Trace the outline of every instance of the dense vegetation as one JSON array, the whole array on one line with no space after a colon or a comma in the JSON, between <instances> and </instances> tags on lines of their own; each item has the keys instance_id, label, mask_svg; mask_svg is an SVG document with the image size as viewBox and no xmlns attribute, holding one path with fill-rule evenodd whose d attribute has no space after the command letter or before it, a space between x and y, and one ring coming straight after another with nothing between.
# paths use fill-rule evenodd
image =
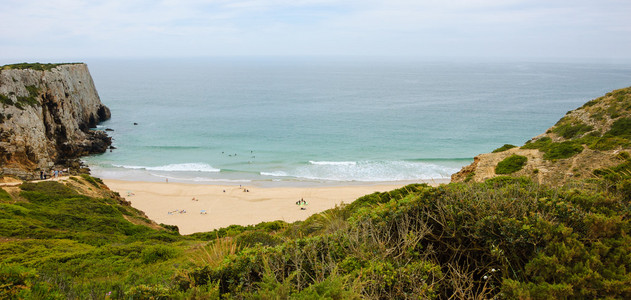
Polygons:
<instances>
[{"instance_id":1,"label":"dense vegetation","mask_svg":"<svg viewBox=\"0 0 631 300\"><path fill-rule=\"evenodd\" d=\"M588 102L579 109L568 113L565 117L561 118L544 136L534 141L528 141L521 149L538 149L544 153L544 159L550 160L570 158L583 151L585 147L590 149L603 151L627 148L631 147L631 87L610 92L604 96ZM562 140L553 140L549 134L558 135ZM590 124L585 123L587 120Z\"/></svg>"},{"instance_id":2,"label":"dense vegetation","mask_svg":"<svg viewBox=\"0 0 631 300\"><path fill-rule=\"evenodd\" d=\"M590 181L554 189L536 184L525 178L498 177L482 183L454 183L437 187L417 184L389 192L366 195L349 205L335 208L293 224L276 221L247 227L232 226L208 233L180 236L173 226L150 226L137 211L114 198L94 198L81 195L73 188L56 182L28 183L22 185L19 192L0 192L0 235L4 238L0 248L0 297L54 298L131 298L137 299L198 298L333 298L489 298L631 298L631 247L629 213L631 196L631 158L624 151L617 167L597 171ZM100 182L79 177L86 187L96 189Z\"/></svg>"},{"instance_id":3,"label":"dense vegetation","mask_svg":"<svg viewBox=\"0 0 631 300\"><path fill-rule=\"evenodd\" d=\"M511 174L518 171L522 169L527 162L527 157L513 154L498 163L495 169L495 174Z\"/></svg>"}]
</instances>

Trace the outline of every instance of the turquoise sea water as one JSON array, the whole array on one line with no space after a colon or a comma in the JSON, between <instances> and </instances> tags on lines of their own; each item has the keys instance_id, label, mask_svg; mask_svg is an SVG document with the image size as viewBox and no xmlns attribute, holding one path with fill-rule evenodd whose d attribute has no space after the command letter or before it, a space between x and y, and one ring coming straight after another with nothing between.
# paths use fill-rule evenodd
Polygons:
<instances>
[{"instance_id":1,"label":"turquoise sea water","mask_svg":"<svg viewBox=\"0 0 631 300\"><path fill-rule=\"evenodd\" d=\"M551 126L568 111L611 90L631 85L631 65L571 63L493 62L432 62L384 60L247 58L218 58L197 60L105 60L87 61L102 101L112 110L112 119L100 125L99 129L110 128L116 150L84 159L97 177L117 179L211 183L255 184L260 183L316 183L407 181L447 177L469 163L476 154L488 152L506 143L520 145Z\"/></svg>"}]
</instances>

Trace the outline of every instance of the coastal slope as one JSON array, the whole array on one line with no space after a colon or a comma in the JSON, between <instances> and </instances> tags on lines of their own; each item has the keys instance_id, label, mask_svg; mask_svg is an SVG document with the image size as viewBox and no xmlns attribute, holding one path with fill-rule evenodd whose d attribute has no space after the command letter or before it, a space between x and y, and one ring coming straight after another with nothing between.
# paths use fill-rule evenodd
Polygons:
<instances>
[{"instance_id":1,"label":"coastal slope","mask_svg":"<svg viewBox=\"0 0 631 300\"><path fill-rule=\"evenodd\" d=\"M40 171L47 172L53 168L66 167L70 165L72 159L92 153L103 153L112 142L105 133L91 130L100 122L110 118L110 111L100 100L93 81L86 64L80 63L71 64L22 64L8 65L0 67L0 175L9 175L31 180Z\"/></svg>"},{"instance_id":2,"label":"coastal slope","mask_svg":"<svg viewBox=\"0 0 631 300\"><path fill-rule=\"evenodd\" d=\"M490 153L478 155L474 158L474 162L451 176L452 182L472 181L481 182L500 175L523 176L532 178L535 182L558 186L570 182L593 177L594 170L619 165L625 159L618 155L621 151L631 149L631 87L613 91L599 98L591 100L579 108L570 111L553 126L544 133L533 138L520 147L505 145Z\"/></svg>"}]
</instances>

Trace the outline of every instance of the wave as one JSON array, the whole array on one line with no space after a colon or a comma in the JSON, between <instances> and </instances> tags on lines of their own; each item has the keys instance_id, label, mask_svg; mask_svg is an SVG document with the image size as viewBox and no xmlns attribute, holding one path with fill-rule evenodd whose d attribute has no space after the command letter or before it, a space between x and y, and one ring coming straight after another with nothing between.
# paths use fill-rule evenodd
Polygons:
<instances>
[{"instance_id":1,"label":"wave","mask_svg":"<svg viewBox=\"0 0 631 300\"><path fill-rule=\"evenodd\" d=\"M355 165L358 163L354 161L309 161L310 164L315 165Z\"/></svg>"},{"instance_id":2,"label":"wave","mask_svg":"<svg viewBox=\"0 0 631 300\"><path fill-rule=\"evenodd\" d=\"M265 176L282 177L287 177L289 176L288 173L281 171L273 171L271 172L260 172L260 175Z\"/></svg>"},{"instance_id":3,"label":"wave","mask_svg":"<svg viewBox=\"0 0 631 300\"><path fill-rule=\"evenodd\" d=\"M152 167L146 166L122 165L114 165L112 166L128 169L139 169L151 171L164 171L187 172L210 172L214 173L216 172L220 172L221 170L204 163L183 163L179 164L172 164Z\"/></svg>"},{"instance_id":4,"label":"wave","mask_svg":"<svg viewBox=\"0 0 631 300\"><path fill-rule=\"evenodd\" d=\"M202 182L225 183L247 183L252 182L252 180L246 179L226 179L218 178L196 177L185 177L169 176L158 174L151 173L152 176L163 178L167 178L176 181L185 181Z\"/></svg>"},{"instance_id":5,"label":"wave","mask_svg":"<svg viewBox=\"0 0 631 300\"><path fill-rule=\"evenodd\" d=\"M386 181L395 181L418 180L441 179L450 178L451 174L456 172L460 169L432 163L409 161L370 161L348 162L321 162L315 163L310 161L309 165L297 167L291 170L283 171L272 171L260 172L262 176L283 177L287 177L310 180L341 181L363 181L367 182Z\"/></svg>"}]
</instances>

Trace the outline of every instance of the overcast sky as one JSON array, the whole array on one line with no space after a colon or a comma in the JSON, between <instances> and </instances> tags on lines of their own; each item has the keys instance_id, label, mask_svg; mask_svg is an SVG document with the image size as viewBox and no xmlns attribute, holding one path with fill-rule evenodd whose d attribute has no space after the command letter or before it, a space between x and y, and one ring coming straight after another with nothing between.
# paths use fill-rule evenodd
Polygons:
<instances>
[{"instance_id":1,"label":"overcast sky","mask_svg":"<svg viewBox=\"0 0 631 300\"><path fill-rule=\"evenodd\" d=\"M440 57L527 58L545 58L592 59L615 61L631 61L631 0L361 0L353 1L317 0L113 0L109 1L53 0L0 0L0 58L26 61L107 57L189 57L235 55L275 56L330 55L417 57L422 58Z\"/></svg>"}]
</instances>

